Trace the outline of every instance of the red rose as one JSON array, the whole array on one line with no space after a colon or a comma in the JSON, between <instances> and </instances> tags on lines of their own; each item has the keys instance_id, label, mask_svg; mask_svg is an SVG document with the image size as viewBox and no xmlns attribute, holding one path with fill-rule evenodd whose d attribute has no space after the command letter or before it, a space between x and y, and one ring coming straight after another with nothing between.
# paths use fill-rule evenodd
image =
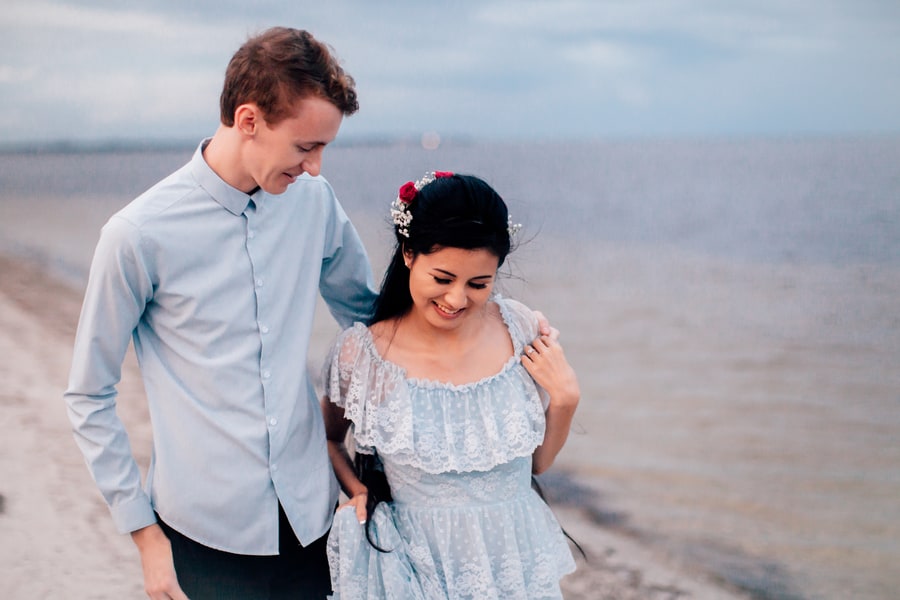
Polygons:
<instances>
[{"instance_id":1,"label":"red rose","mask_svg":"<svg viewBox=\"0 0 900 600\"><path fill-rule=\"evenodd\" d=\"M402 185L399 191L399 199L403 202L408 204L416 197L417 191L415 185L411 180Z\"/></svg>"},{"instance_id":2,"label":"red rose","mask_svg":"<svg viewBox=\"0 0 900 600\"><path fill-rule=\"evenodd\" d=\"M434 174L435 178L440 178L449 177L453 176L454 173L450 172L440 171L435 171Z\"/></svg>"}]
</instances>

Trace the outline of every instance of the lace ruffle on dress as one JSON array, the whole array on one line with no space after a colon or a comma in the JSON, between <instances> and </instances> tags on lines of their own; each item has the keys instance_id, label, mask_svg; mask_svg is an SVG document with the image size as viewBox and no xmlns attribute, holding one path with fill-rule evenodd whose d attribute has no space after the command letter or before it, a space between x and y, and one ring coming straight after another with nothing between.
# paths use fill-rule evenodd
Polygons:
<instances>
[{"instance_id":1,"label":"lace ruffle on dress","mask_svg":"<svg viewBox=\"0 0 900 600\"><path fill-rule=\"evenodd\" d=\"M541 393L518 359L525 345L537 336L537 325L530 310L515 301L495 298L513 341L514 353L498 374L469 384L455 385L407 378L402 368L381 358L368 329L359 323L340 334L325 365L325 387L330 400L343 408L351 423L357 452L378 451L395 501L377 506L370 529L378 545L391 551L381 553L369 544L353 510L338 510L328 542L328 555L335 597L344 600L368 599L507 598L526 599L561 598L559 579L575 567L569 547L553 514L531 487L531 455L543 439L545 424Z\"/></svg>"}]
</instances>

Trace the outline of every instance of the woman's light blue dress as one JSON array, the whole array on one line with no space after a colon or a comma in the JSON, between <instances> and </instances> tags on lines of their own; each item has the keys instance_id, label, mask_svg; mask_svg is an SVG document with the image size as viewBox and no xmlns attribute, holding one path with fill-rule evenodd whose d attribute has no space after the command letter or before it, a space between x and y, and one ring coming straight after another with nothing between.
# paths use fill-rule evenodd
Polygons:
<instances>
[{"instance_id":1,"label":"woman's light blue dress","mask_svg":"<svg viewBox=\"0 0 900 600\"><path fill-rule=\"evenodd\" d=\"M399 600L420 599L561 598L559 579L576 568L570 549L552 512L531 487L531 454L543 440L545 425L542 393L518 360L525 345L537 337L537 324L531 311L518 302L495 297L516 350L498 374L470 384L456 385L407 378L403 369L379 356L368 328L358 323L341 334L325 365L325 388L330 400L345 410L358 452L371 453L375 449L381 458L394 501L380 504L371 517L371 532L379 546L392 551L381 553L367 542L364 526L359 524L353 509L338 510L328 541L328 555L335 598L346 600L386 598Z\"/></svg>"}]
</instances>

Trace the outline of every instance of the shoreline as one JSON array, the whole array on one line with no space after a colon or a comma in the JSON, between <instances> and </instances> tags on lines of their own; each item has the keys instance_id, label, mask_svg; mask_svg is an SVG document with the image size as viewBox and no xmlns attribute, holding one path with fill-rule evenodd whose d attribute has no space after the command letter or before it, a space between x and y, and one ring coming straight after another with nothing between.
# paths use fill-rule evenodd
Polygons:
<instances>
[{"instance_id":1,"label":"shoreline","mask_svg":"<svg viewBox=\"0 0 900 600\"><path fill-rule=\"evenodd\" d=\"M102 498L95 488L72 437L62 398L81 299L81 293L54 272L52 266L25 258L0 254L0 275L4 281L0 296L0 347L7 358L0 368L5 384L0 396L0 425L4 432L0 448L0 574L11 597L143 597L140 559L128 536L116 533ZM688 569L624 531L617 531L614 515L570 492L579 486L575 478L561 470L551 470L550 486L569 493L569 499L548 494L559 521L587 552L587 561L573 548L578 569L563 579L564 597L574 600L583 598L629 600L658 599L735 600L750 597L720 582ZM133 354L130 350L123 370L118 411L127 428L135 456L143 471L149 461L151 433L142 386Z\"/></svg>"}]
</instances>

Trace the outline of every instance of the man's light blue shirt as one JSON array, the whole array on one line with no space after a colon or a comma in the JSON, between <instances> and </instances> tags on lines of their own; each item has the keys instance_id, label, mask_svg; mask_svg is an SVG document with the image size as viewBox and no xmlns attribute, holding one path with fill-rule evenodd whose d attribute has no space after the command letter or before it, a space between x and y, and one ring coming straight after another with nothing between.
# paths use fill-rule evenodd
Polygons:
<instances>
[{"instance_id":1,"label":"man's light blue shirt","mask_svg":"<svg viewBox=\"0 0 900 600\"><path fill-rule=\"evenodd\" d=\"M337 484L330 465L318 401L307 373L307 353L318 292L342 328L369 317L375 294L368 259L357 234L324 178L303 176L277 197L260 190L250 196L226 184L206 163L200 146L190 162L115 214L103 228L94 257L78 329L66 399L77 442L121 532L133 531L156 522L154 510L172 527L203 545L239 554L270 555L278 553L278 501L303 545L320 538L329 528L337 495ZM145 489L115 408L122 361L132 339L142 373L153 429L153 455Z\"/></svg>"}]
</instances>

